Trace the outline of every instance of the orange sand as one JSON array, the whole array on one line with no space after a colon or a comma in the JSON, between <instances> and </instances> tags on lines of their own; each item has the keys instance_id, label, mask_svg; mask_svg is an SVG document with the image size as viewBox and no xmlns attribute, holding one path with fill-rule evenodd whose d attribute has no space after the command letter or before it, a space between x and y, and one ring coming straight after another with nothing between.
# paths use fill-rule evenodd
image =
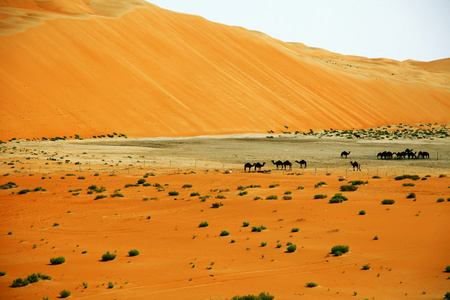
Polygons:
<instances>
[{"instance_id":1,"label":"orange sand","mask_svg":"<svg viewBox=\"0 0 450 300\"><path fill-rule=\"evenodd\" d=\"M73 172L75 176L68 176L65 172L46 174L4 176L0 184L13 181L21 187L13 190L0 190L0 271L7 271L0 279L0 299L41 299L45 297L56 298L63 289L71 291L74 299L228 299L237 294L257 294L266 290L278 300L304 297L311 299L440 299L449 289L448 273L443 272L450 263L448 236L449 202L437 203L436 199L449 197L450 177L440 178L435 173L426 180L414 181L414 188L401 185L412 180L395 181L392 176L373 179L366 174L351 173L346 180L369 180L355 192L343 192L350 200L339 204L328 204L329 199L345 181L338 181L338 175L287 175L275 170L270 174L247 173L237 170L230 174L196 169L196 173L178 174L166 169L158 169L157 175L146 178L150 184L160 183L165 191L159 191L154 187L123 187L137 182L145 173L155 171L143 169L141 175L100 173L98 177L91 172ZM35 283L26 287L14 288L9 287L14 279L38 272L53 276L52 280ZM97 194L87 194L87 188L92 184L106 187L108 198L93 201ZM332 245L348 244L351 250L339 258L328 255ZM46 191L18 195L18 190L42 186ZM106 251L117 253L117 259L107 262L99 261ZM51 257L65 256L65 264L53 266L48 263ZM248 195L238 196L238 186L260 185L246 190ZM285 253L287 241L298 245L295 253ZM388 198L397 201L393 206L380 205L380 201ZM204 202L196 196L189 196L194 192L211 196ZM251 232L251 227L263 225L268 228L261 232ZM108 197L117 189L124 194L123 198ZM136 248L141 255L129 258L127 252ZM305 282L317 282L317 288L305 288ZM405 198L411 191L416 193L417 201ZM328 194L328 199L313 199L315 194ZM292 200L283 200L286 191L291 191ZM264 200L269 195L277 195L279 200ZM224 205L216 209L210 207L216 201ZM328 184L318 188L313 186L323 180ZM229 230L230 236L219 236L222 230ZM179 191L179 196L169 196L168 191ZM210 226L203 228L197 226L206 220ZM371 270L360 270L364 264L370 264ZM242 227L243 221L250 222L250 227ZM114 288L107 289L108 282L114 283ZM358 215L359 210L365 210L367 215ZM292 233L291 228L299 228L299 232ZM68 190L79 190L79 196ZM186 184L191 184L192 188L182 188ZM261 242L266 242L268 246L260 247ZM253 200L258 195L262 200Z\"/></svg>"},{"instance_id":2,"label":"orange sand","mask_svg":"<svg viewBox=\"0 0 450 300\"><path fill-rule=\"evenodd\" d=\"M118 132L133 136L191 136L195 135L260 132L288 127L294 130L341 128L364 128L384 124L430 122L447 123L450 115L449 70L450 59L431 62L398 61L341 55L295 43L285 43L257 32L210 22L200 17L171 12L142 1L75 0L71 1L14 1L0 0L0 56L2 61L0 69L0 140L15 138L32 138L80 135L86 137L94 135Z\"/></svg>"}]
</instances>

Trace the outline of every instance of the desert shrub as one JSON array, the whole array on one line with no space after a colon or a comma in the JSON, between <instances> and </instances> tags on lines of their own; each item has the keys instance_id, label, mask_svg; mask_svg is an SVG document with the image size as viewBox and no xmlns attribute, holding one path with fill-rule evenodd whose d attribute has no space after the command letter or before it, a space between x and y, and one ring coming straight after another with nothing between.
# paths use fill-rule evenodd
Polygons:
<instances>
[{"instance_id":1,"label":"desert shrub","mask_svg":"<svg viewBox=\"0 0 450 300\"><path fill-rule=\"evenodd\" d=\"M147 181L144 179L139 179L137 183L139 184L143 184Z\"/></svg>"},{"instance_id":2,"label":"desert shrub","mask_svg":"<svg viewBox=\"0 0 450 300\"><path fill-rule=\"evenodd\" d=\"M108 252L102 255L102 259L100 260L104 261L108 261L113 260L116 258L116 254L113 254L108 251L106 251Z\"/></svg>"},{"instance_id":3,"label":"desert shrub","mask_svg":"<svg viewBox=\"0 0 450 300\"><path fill-rule=\"evenodd\" d=\"M25 194L29 192L31 192L31 190L29 189L24 189L22 190L21 190L17 193L20 194Z\"/></svg>"},{"instance_id":4,"label":"desert shrub","mask_svg":"<svg viewBox=\"0 0 450 300\"><path fill-rule=\"evenodd\" d=\"M276 247L277 248L281 248L282 245L281 244L277 244Z\"/></svg>"},{"instance_id":5,"label":"desert shrub","mask_svg":"<svg viewBox=\"0 0 450 300\"><path fill-rule=\"evenodd\" d=\"M192 197L196 196L200 196L201 195L197 192L193 192L189 195Z\"/></svg>"},{"instance_id":6,"label":"desert shrub","mask_svg":"<svg viewBox=\"0 0 450 300\"><path fill-rule=\"evenodd\" d=\"M229 234L229 232L225 230L223 230L220 234L220 236L228 236Z\"/></svg>"},{"instance_id":7,"label":"desert shrub","mask_svg":"<svg viewBox=\"0 0 450 300\"><path fill-rule=\"evenodd\" d=\"M335 256L339 256L349 251L349 246L347 245L335 245L337 246L333 246L331 250L331 254L334 254Z\"/></svg>"},{"instance_id":8,"label":"desert shrub","mask_svg":"<svg viewBox=\"0 0 450 300\"><path fill-rule=\"evenodd\" d=\"M53 226L56 227L60 225L59 223L54 223Z\"/></svg>"},{"instance_id":9,"label":"desert shrub","mask_svg":"<svg viewBox=\"0 0 450 300\"><path fill-rule=\"evenodd\" d=\"M355 185L342 185L341 187L340 185L340 190L343 191L355 191L359 188Z\"/></svg>"},{"instance_id":10,"label":"desert shrub","mask_svg":"<svg viewBox=\"0 0 450 300\"><path fill-rule=\"evenodd\" d=\"M185 184L181 187L184 188L192 188L192 184Z\"/></svg>"},{"instance_id":11,"label":"desert shrub","mask_svg":"<svg viewBox=\"0 0 450 300\"><path fill-rule=\"evenodd\" d=\"M11 286L12 287L21 287L25 286L29 284L29 281L26 279L18 278L14 280L13 281L13 282Z\"/></svg>"},{"instance_id":12,"label":"desert shrub","mask_svg":"<svg viewBox=\"0 0 450 300\"><path fill-rule=\"evenodd\" d=\"M349 183L351 183L353 185L364 185L368 183L368 181L357 180L355 181L349 181Z\"/></svg>"},{"instance_id":13,"label":"desert shrub","mask_svg":"<svg viewBox=\"0 0 450 300\"><path fill-rule=\"evenodd\" d=\"M178 196L179 194L179 192L175 191L169 191L168 195L173 196Z\"/></svg>"},{"instance_id":14,"label":"desert shrub","mask_svg":"<svg viewBox=\"0 0 450 300\"><path fill-rule=\"evenodd\" d=\"M373 179L380 179L380 177L376 175L371 178Z\"/></svg>"},{"instance_id":15,"label":"desert shrub","mask_svg":"<svg viewBox=\"0 0 450 300\"><path fill-rule=\"evenodd\" d=\"M76 179L84 180L86 178L84 176L80 176Z\"/></svg>"},{"instance_id":16,"label":"desert shrub","mask_svg":"<svg viewBox=\"0 0 450 300\"><path fill-rule=\"evenodd\" d=\"M131 250L128 252L128 254L130 257L139 255L139 251L135 249Z\"/></svg>"},{"instance_id":17,"label":"desert shrub","mask_svg":"<svg viewBox=\"0 0 450 300\"><path fill-rule=\"evenodd\" d=\"M448 292L444 295L444 299L450 299L450 292Z\"/></svg>"},{"instance_id":18,"label":"desert shrub","mask_svg":"<svg viewBox=\"0 0 450 300\"><path fill-rule=\"evenodd\" d=\"M218 195L214 198L219 199L226 199L226 196L222 195Z\"/></svg>"},{"instance_id":19,"label":"desert shrub","mask_svg":"<svg viewBox=\"0 0 450 300\"><path fill-rule=\"evenodd\" d=\"M66 298L70 296L71 294L71 292L64 289L64 290L59 293L60 294L60 298Z\"/></svg>"},{"instance_id":20,"label":"desert shrub","mask_svg":"<svg viewBox=\"0 0 450 300\"><path fill-rule=\"evenodd\" d=\"M361 210L360 212L359 210L359 215L365 215L366 214L365 210Z\"/></svg>"},{"instance_id":21,"label":"desert shrub","mask_svg":"<svg viewBox=\"0 0 450 300\"><path fill-rule=\"evenodd\" d=\"M114 288L114 283L113 282L109 282L108 285L108 289L110 289Z\"/></svg>"},{"instance_id":22,"label":"desert shrub","mask_svg":"<svg viewBox=\"0 0 450 300\"><path fill-rule=\"evenodd\" d=\"M403 187L404 186L412 187L416 185L413 183L403 183Z\"/></svg>"},{"instance_id":23,"label":"desert shrub","mask_svg":"<svg viewBox=\"0 0 450 300\"><path fill-rule=\"evenodd\" d=\"M313 187L317 188L323 185L326 185L326 182L322 182L324 181L320 182L314 185L316 186Z\"/></svg>"},{"instance_id":24,"label":"desert shrub","mask_svg":"<svg viewBox=\"0 0 450 300\"><path fill-rule=\"evenodd\" d=\"M288 195L292 194L292 192L291 191L287 191L283 194Z\"/></svg>"},{"instance_id":25,"label":"desert shrub","mask_svg":"<svg viewBox=\"0 0 450 300\"><path fill-rule=\"evenodd\" d=\"M286 251L289 253L294 252L296 250L297 246L294 244L292 244L288 246Z\"/></svg>"},{"instance_id":26,"label":"desert shrub","mask_svg":"<svg viewBox=\"0 0 450 300\"><path fill-rule=\"evenodd\" d=\"M199 225L199 227L205 227L209 226L209 223L205 221L203 223L202 221Z\"/></svg>"},{"instance_id":27,"label":"desert shrub","mask_svg":"<svg viewBox=\"0 0 450 300\"><path fill-rule=\"evenodd\" d=\"M243 192L239 192L238 195L239 196L243 196L248 194L248 192L246 191L241 191Z\"/></svg>"},{"instance_id":28,"label":"desert shrub","mask_svg":"<svg viewBox=\"0 0 450 300\"><path fill-rule=\"evenodd\" d=\"M317 284L313 282L308 282L304 285L307 287L311 287L310 288L318 286L317 285Z\"/></svg>"},{"instance_id":29,"label":"desert shrub","mask_svg":"<svg viewBox=\"0 0 450 300\"><path fill-rule=\"evenodd\" d=\"M292 197L290 196L283 196L283 200L292 200Z\"/></svg>"},{"instance_id":30,"label":"desert shrub","mask_svg":"<svg viewBox=\"0 0 450 300\"><path fill-rule=\"evenodd\" d=\"M211 207L212 208L218 208L224 205L220 202L215 202L217 203L213 203Z\"/></svg>"},{"instance_id":31,"label":"desert shrub","mask_svg":"<svg viewBox=\"0 0 450 300\"><path fill-rule=\"evenodd\" d=\"M438 204L440 202L444 202L445 201L444 198L438 198L437 200Z\"/></svg>"},{"instance_id":32,"label":"desert shrub","mask_svg":"<svg viewBox=\"0 0 450 300\"><path fill-rule=\"evenodd\" d=\"M272 184L268 186L270 187L268 188L274 188L280 185L278 184Z\"/></svg>"},{"instance_id":33,"label":"desert shrub","mask_svg":"<svg viewBox=\"0 0 450 300\"><path fill-rule=\"evenodd\" d=\"M439 178L443 178L447 176L448 175L443 174L439 174Z\"/></svg>"},{"instance_id":34,"label":"desert shrub","mask_svg":"<svg viewBox=\"0 0 450 300\"><path fill-rule=\"evenodd\" d=\"M275 195L270 195L266 197L266 200L276 200L279 198Z\"/></svg>"},{"instance_id":35,"label":"desert shrub","mask_svg":"<svg viewBox=\"0 0 450 300\"><path fill-rule=\"evenodd\" d=\"M380 202L384 205L391 205L395 203L396 202L392 199L385 199Z\"/></svg>"},{"instance_id":36,"label":"desert shrub","mask_svg":"<svg viewBox=\"0 0 450 300\"><path fill-rule=\"evenodd\" d=\"M316 194L315 196L314 194L314 199L323 199L327 198L327 195L325 194Z\"/></svg>"},{"instance_id":37,"label":"desert shrub","mask_svg":"<svg viewBox=\"0 0 450 300\"><path fill-rule=\"evenodd\" d=\"M4 271L0 271L0 276L5 276L6 274L6 272Z\"/></svg>"},{"instance_id":38,"label":"desert shrub","mask_svg":"<svg viewBox=\"0 0 450 300\"><path fill-rule=\"evenodd\" d=\"M329 201L329 203L340 203L344 201L346 201L349 199L343 195L341 194L343 193L336 193Z\"/></svg>"},{"instance_id":39,"label":"desert shrub","mask_svg":"<svg viewBox=\"0 0 450 300\"><path fill-rule=\"evenodd\" d=\"M255 227L252 227L252 232L262 232L260 231L264 230L268 228L266 227L262 225L258 227L253 226Z\"/></svg>"},{"instance_id":40,"label":"desert shrub","mask_svg":"<svg viewBox=\"0 0 450 300\"><path fill-rule=\"evenodd\" d=\"M114 198L115 197L124 197L124 195L120 193L118 192L120 191L115 191L114 193L109 196Z\"/></svg>"},{"instance_id":41,"label":"desert shrub","mask_svg":"<svg viewBox=\"0 0 450 300\"><path fill-rule=\"evenodd\" d=\"M274 298L274 296L268 294L268 293L263 292L258 295L259 296L254 295L236 296L232 297L231 300L273 300Z\"/></svg>"},{"instance_id":42,"label":"desert shrub","mask_svg":"<svg viewBox=\"0 0 450 300\"><path fill-rule=\"evenodd\" d=\"M412 198L416 198L416 197L415 193L411 193L407 195L406 198L409 198L407 199Z\"/></svg>"},{"instance_id":43,"label":"desert shrub","mask_svg":"<svg viewBox=\"0 0 450 300\"><path fill-rule=\"evenodd\" d=\"M427 180L427 177L422 177L421 180Z\"/></svg>"},{"instance_id":44,"label":"desert shrub","mask_svg":"<svg viewBox=\"0 0 450 300\"><path fill-rule=\"evenodd\" d=\"M299 230L299 228L293 228L292 227L291 232L298 232Z\"/></svg>"},{"instance_id":45,"label":"desert shrub","mask_svg":"<svg viewBox=\"0 0 450 300\"><path fill-rule=\"evenodd\" d=\"M50 262L52 265L56 265L61 264L65 262L65 258L61 256L59 257L52 258L51 257Z\"/></svg>"},{"instance_id":46,"label":"desert shrub","mask_svg":"<svg viewBox=\"0 0 450 300\"><path fill-rule=\"evenodd\" d=\"M447 267L446 265L445 272L450 273L450 265L448 265Z\"/></svg>"},{"instance_id":47,"label":"desert shrub","mask_svg":"<svg viewBox=\"0 0 450 300\"><path fill-rule=\"evenodd\" d=\"M370 265L368 264L366 264L362 266L362 270L369 270L370 269Z\"/></svg>"},{"instance_id":48,"label":"desert shrub","mask_svg":"<svg viewBox=\"0 0 450 300\"><path fill-rule=\"evenodd\" d=\"M264 247L268 244L266 242L261 242L261 247Z\"/></svg>"},{"instance_id":49,"label":"desert shrub","mask_svg":"<svg viewBox=\"0 0 450 300\"><path fill-rule=\"evenodd\" d=\"M97 190L97 186L95 185L90 185L88 188L88 190Z\"/></svg>"},{"instance_id":50,"label":"desert shrub","mask_svg":"<svg viewBox=\"0 0 450 300\"><path fill-rule=\"evenodd\" d=\"M416 180L420 179L420 176L416 175L400 175L402 176L397 176L393 178L396 180L409 179Z\"/></svg>"},{"instance_id":51,"label":"desert shrub","mask_svg":"<svg viewBox=\"0 0 450 300\"><path fill-rule=\"evenodd\" d=\"M249 222L243 222L243 227L248 227L249 226Z\"/></svg>"},{"instance_id":52,"label":"desert shrub","mask_svg":"<svg viewBox=\"0 0 450 300\"><path fill-rule=\"evenodd\" d=\"M298 186L297 189L299 190L303 190L305 188L302 186Z\"/></svg>"},{"instance_id":53,"label":"desert shrub","mask_svg":"<svg viewBox=\"0 0 450 300\"><path fill-rule=\"evenodd\" d=\"M98 195L93 199L96 200L103 199L107 197L106 195Z\"/></svg>"}]
</instances>

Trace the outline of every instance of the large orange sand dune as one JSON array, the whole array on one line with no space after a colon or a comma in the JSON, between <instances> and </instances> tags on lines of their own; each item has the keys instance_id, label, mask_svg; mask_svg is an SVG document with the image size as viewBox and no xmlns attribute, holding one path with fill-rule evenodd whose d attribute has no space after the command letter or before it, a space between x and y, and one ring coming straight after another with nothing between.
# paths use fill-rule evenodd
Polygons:
<instances>
[{"instance_id":1,"label":"large orange sand dune","mask_svg":"<svg viewBox=\"0 0 450 300\"><path fill-rule=\"evenodd\" d=\"M133 136L176 136L254 132L282 129L284 125L296 130L339 128L359 128L393 123L448 122L450 113L449 59L427 63L411 61L400 62L386 59L372 59L341 55L299 44L281 42L260 33L210 22L200 17L171 12L142 1L31 1L13 1L1 0L0 5L0 104L0 139L66 136L77 134L84 136L118 132Z\"/></svg>"}]
</instances>

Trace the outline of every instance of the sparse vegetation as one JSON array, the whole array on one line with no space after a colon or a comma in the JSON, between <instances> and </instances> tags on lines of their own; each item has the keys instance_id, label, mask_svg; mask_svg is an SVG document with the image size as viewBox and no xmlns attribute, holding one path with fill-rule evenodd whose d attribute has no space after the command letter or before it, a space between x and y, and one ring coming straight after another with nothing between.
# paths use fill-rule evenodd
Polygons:
<instances>
[{"instance_id":1,"label":"sparse vegetation","mask_svg":"<svg viewBox=\"0 0 450 300\"><path fill-rule=\"evenodd\" d=\"M243 227L248 227L249 226L249 222L243 222Z\"/></svg>"},{"instance_id":2,"label":"sparse vegetation","mask_svg":"<svg viewBox=\"0 0 450 300\"><path fill-rule=\"evenodd\" d=\"M331 248L331 254L334 254L335 256L339 256L349 251L349 246L347 245L337 245Z\"/></svg>"},{"instance_id":3,"label":"sparse vegetation","mask_svg":"<svg viewBox=\"0 0 450 300\"><path fill-rule=\"evenodd\" d=\"M286 252L291 253L296 251L297 247L295 244L292 244L288 246L286 250Z\"/></svg>"},{"instance_id":4,"label":"sparse vegetation","mask_svg":"<svg viewBox=\"0 0 450 300\"><path fill-rule=\"evenodd\" d=\"M345 196L341 194L343 193L336 193L329 201L329 203L340 203L344 201L346 201L349 199Z\"/></svg>"},{"instance_id":5,"label":"sparse vegetation","mask_svg":"<svg viewBox=\"0 0 450 300\"><path fill-rule=\"evenodd\" d=\"M313 282L307 282L305 285L305 286L310 288L318 286L317 285L317 284Z\"/></svg>"},{"instance_id":6,"label":"sparse vegetation","mask_svg":"<svg viewBox=\"0 0 450 300\"><path fill-rule=\"evenodd\" d=\"M134 249L132 251L131 249L128 253L128 254L130 257L137 256L140 254L138 250Z\"/></svg>"},{"instance_id":7,"label":"sparse vegetation","mask_svg":"<svg viewBox=\"0 0 450 300\"><path fill-rule=\"evenodd\" d=\"M293 228L292 227L291 232L298 232L299 230L299 228Z\"/></svg>"},{"instance_id":8,"label":"sparse vegetation","mask_svg":"<svg viewBox=\"0 0 450 300\"><path fill-rule=\"evenodd\" d=\"M205 227L209 226L209 223L205 221L203 223L202 221L199 225L199 227Z\"/></svg>"},{"instance_id":9,"label":"sparse vegetation","mask_svg":"<svg viewBox=\"0 0 450 300\"><path fill-rule=\"evenodd\" d=\"M60 298L66 298L70 296L71 294L71 292L67 290L64 289L64 290L59 293L60 294Z\"/></svg>"},{"instance_id":10,"label":"sparse vegetation","mask_svg":"<svg viewBox=\"0 0 450 300\"><path fill-rule=\"evenodd\" d=\"M359 215L365 215L366 214L365 210L361 210L360 212L359 210Z\"/></svg>"},{"instance_id":11,"label":"sparse vegetation","mask_svg":"<svg viewBox=\"0 0 450 300\"><path fill-rule=\"evenodd\" d=\"M50 262L52 265L56 265L61 264L65 262L65 258L61 256L59 257L52 258L51 257Z\"/></svg>"},{"instance_id":12,"label":"sparse vegetation","mask_svg":"<svg viewBox=\"0 0 450 300\"><path fill-rule=\"evenodd\" d=\"M212 208L218 208L224 205L222 204L224 203L218 202L214 203L213 203L211 207Z\"/></svg>"},{"instance_id":13,"label":"sparse vegetation","mask_svg":"<svg viewBox=\"0 0 450 300\"><path fill-rule=\"evenodd\" d=\"M411 199L412 198L416 198L416 197L415 193L411 193L407 195L406 198Z\"/></svg>"},{"instance_id":14,"label":"sparse vegetation","mask_svg":"<svg viewBox=\"0 0 450 300\"><path fill-rule=\"evenodd\" d=\"M276 200L279 198L275 195L270 195L265 198L267 200Z\"/></svg>"},{"instance_id":15,"label":"sparse vegetation","mask_svg":"<svg viewBox=\"0 0 450 300\"><path fill-rule=\"evenodd\" d=\"M369 270L370 269L370 265L368 264L366 264L362 266L362 270Z\"/></svg>"},{"instance_id":16,"label":"sparse vegetation","mask_svg":"<svg viewBox=\"0 0 450 300\"><path fill-rule=\"evenodd\" d=\"M340 190L343 191L356 191L358 188L358 186L354 185L342 185L341 187L340 185Z\"/></svg>"},{"instance_id":17,"label":"sparse vegetation","mask_svg":"<svg viewBox=\"0 0 450 300\"><path fill-rule=\"evenodd\" d=\"M274 298L274 296L268 294L268 293L263 292L258 295L259 296L254 295L236 296L232 297L231 300L273 300Z\"/></svg>"},{"instance_id":18,"label":"sparse vegetation","mask_svg":"<svg viewBox=\"0 0 450 300\"><path fill-rule=\"evenodd\" d=\"M169 191L168 194L170 196L178 196L179 194L179 192L175 191Z\"/></svg>"},{"instance_id":19,"label":"sparse vegetation","mask_svg":"<svg viewBox=\"0 0 450 300\"><path fill-rule=\"evenodd\" d=\"M229 232L225 230L223 230L220 234L220 236L228 236L229 234Z\"/></svg>"},{"instance_id":20,"label":"sparse vegetation","mask_svg":"<svg viewBox=\"0 0 450 300\"><path fill-rule=\"evenodd\" d=\"M443 199L445 198L438 198L437 201L438 203L446 201Z\"/></svg>"},{"instance_id":21,"label":"sparse vegetation","mask_svg":"<svg viewBox=\"0 0 450 300\"><path fill-rule=\"evenodd\" d=\"M315 196L314 194L314 199L323 199L327 198L327 195L325 194L316 194Z\"/></svg>"},{"instance_id":22,"label":"sparse vegetation","mask_svg":"<svg viewBox=\"0 0 450 300\"><path fill-rule=\"evenodd\" d=\"M392 199L385 199L381 201L381 204L386 205L391 205L395 203L396 202Z\"/></svg>"},{"instance_id":23,"label":"sparse vegetation","mask_svg":"<svg viewBox=\"0 0 450 300\"><path fill-rule=\"evenodd\" d=\"M113 254L108 251L106 251L108 252L102 255L102 259L100 260L104 261L108 261L113 260L116 258L116 254Z\"/></svg>"}]
</instances>

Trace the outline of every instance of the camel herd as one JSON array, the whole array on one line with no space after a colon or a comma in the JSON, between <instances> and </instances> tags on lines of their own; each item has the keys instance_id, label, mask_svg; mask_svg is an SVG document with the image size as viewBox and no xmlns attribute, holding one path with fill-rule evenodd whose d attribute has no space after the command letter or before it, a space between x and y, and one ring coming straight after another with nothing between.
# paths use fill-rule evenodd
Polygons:
<instances>
[{"instance_id":1,"label":"camel herd","mask_svg":"<svg viewBox=\"0 0 450 300\"><path fill-rule=\"evenodd\" d=\"M413 149L406 149L405 151L399 152L393 152L387 151L381 152L377 154L377 158L384 159L393 159L395 154L397 159L405 159L406 157L409 159L414 158L418 159L419 158L430 158L430 154L424 151L414 152L413 153ZM287 170L292 170L292 164L289 160L284 161L284 162L280 160L276 161L272 160L272 162L276 167L276 169ZM244 172L248 171L249 173L253 167L255 171L261 171L261 168L267 163L261 163L259 162L252 164L248 162L244 166ZM361 164L355 161L350 161L354 171L361 171ZM296 161L294 162L300 164L300 168L307 168L307 162L304 160ZM341 158L347 159L348 155L350 155L351 151L341 151Z\"/></svg>"},{"instance_id":2,"label":"camel herd","mask_svg":"<svg viewBox=\"0 0 450 300\"><path fill-rule=\"evenodd\" d=\"M412 159L416 159L423 158L421 159L430 158L430 154L429 153L425 151L413 152L413 149L408 149L408 147L405 151L399 152L384 151L377 154L377 158L384 159L393 159L395 154L395 159L407 159L405 158Z\"/></svg>"}]
</instances>

